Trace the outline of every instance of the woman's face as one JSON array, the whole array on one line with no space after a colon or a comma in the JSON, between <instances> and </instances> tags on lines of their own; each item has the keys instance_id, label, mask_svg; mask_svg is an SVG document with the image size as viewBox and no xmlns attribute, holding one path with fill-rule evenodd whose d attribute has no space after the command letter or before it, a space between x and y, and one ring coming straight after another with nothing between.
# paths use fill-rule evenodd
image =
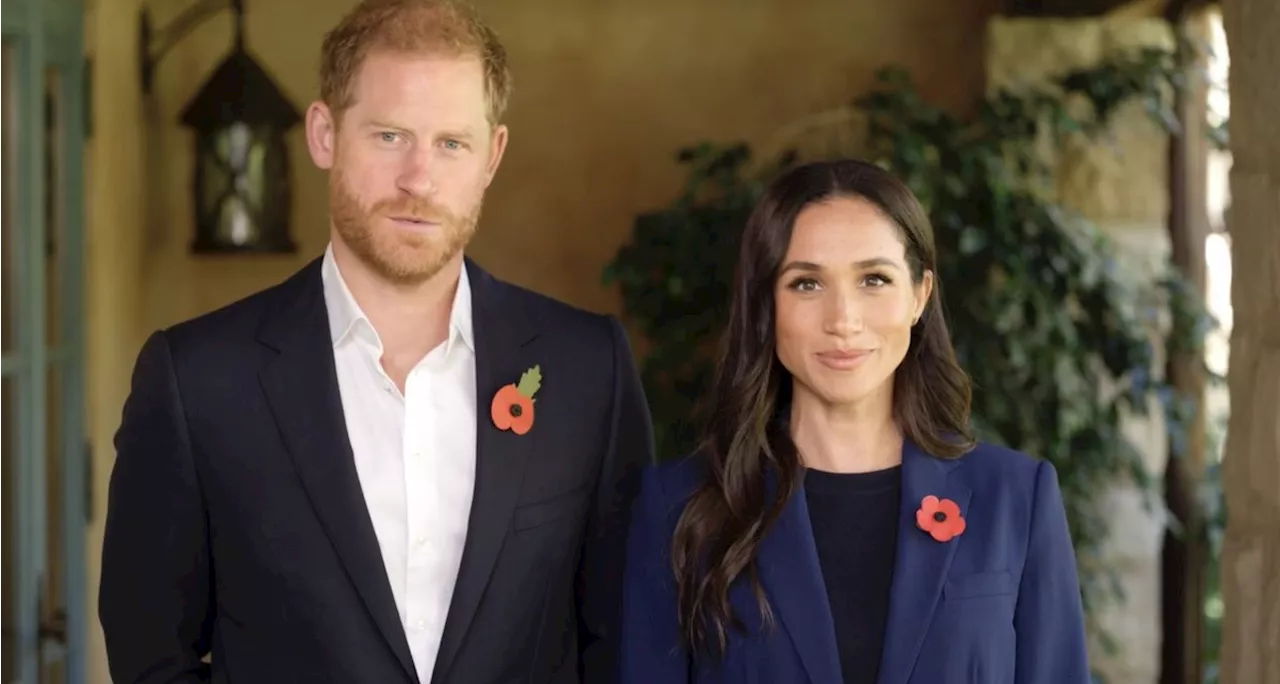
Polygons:
<instances>
[{"instance_id":1,"label":"woman's face","mask_svg":"<svg viewBox=\"0 0 1280 684\"><path fill-rule=\"evenodd\" d=\"M777 356L793 377L795 401L815 399L826 405L840 406L892 400L892 378L910 346L911 328L924 309L932 288L932 273L926 272L919 285L913 284L900 231L874 204L857 197L839 197L805 207L797 218L790 243L775 286Z\"/></svg>"}]
</instances>

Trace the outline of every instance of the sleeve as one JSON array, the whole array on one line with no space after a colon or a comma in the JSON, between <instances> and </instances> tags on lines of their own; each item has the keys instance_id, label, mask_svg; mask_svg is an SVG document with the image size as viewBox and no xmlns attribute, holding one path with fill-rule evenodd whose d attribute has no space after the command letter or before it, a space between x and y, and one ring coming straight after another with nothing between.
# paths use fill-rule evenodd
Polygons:
<instances>
[{"instance_id":1,"label":"sleeve","mask_svg":"<svg viewBox=\"0 0 1280 684\"><path fill-rule=\"evenodd\" d=\"M111 679L118 684L152 684L209 681L209 667L201 658L208 653L213 616L207 522L182 403L168 343L161 331L146 340L135 365L131 389L115 439L116 457L109 484L99 592L99 616L104 632Z\"/></svg>"},{"instance_id":2,"label":"sleeve","mask_svg":"<svg viewBox=\"0 0 1280 684\"><path fill-rule=\"evenodd\" d=\"M1056 471L1050 462L1041 461L1037 467L1027 557L1023 570L1014 619L1016 638L1016 684L1088 684L1092 681L1088 661L1083 611L1075 557Z\"/></svg>"},{"instance_id":3,"label":"sleeve","mask_svg":"<svg viewBox=\"0 0 1280 684\"><path fill-rule=\"evenodd\" d=\"M671 563L672 526L660 476L656 469L650 468L644 474L635 516L627 538L627 560L625 570L619 684L649 684L656 681L665 684L687 684L689 680L689 659L680 634L676 585Z\"/></svg>"},{"instance_id":4,"label":"sleeve","mask_svg":"<svg viewBox=\"0 0 1280 684\"><path fill-rule=\"evenodd\" d=\"M593 514L589 516L584 547L578 571L579 601L579 665L581 681L604 684L616 681L620 628L624 562L627 532L642 470L655 461L651 417L639 374L625 333L616 318L609 317L613 347L613 396L610 420L611 427L598 482Z\"/></svg>"}]
</instances>

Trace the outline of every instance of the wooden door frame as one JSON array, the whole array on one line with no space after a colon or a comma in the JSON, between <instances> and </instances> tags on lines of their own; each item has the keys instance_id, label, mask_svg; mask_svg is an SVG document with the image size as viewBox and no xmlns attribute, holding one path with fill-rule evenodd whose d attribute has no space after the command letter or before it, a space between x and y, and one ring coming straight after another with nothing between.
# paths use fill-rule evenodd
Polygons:
<instances>
[{"instance_id":1,"label":"wooden door frame","mask_svg":"<svg viewBox=\"0 0 1280 684\"><path fill-rule=\"evenodd\" d=\"M6 279L18 290L11 299L15 347L3 355L2 376L14 382L13 406L3 407L16 416L15 462L7 465L15 479L14 502L5 506L15 518L17 542L15 576L10 578L16 608L16 675L21 682L35 682L42 654L60 650L68 684L84 682L87 629L85 552L88 490L86 481L84 309L85 238L84 231L85 62L83 47L83 4L78 0L10 0L2 14L4 42L12 47L12 64L0 65L13 71L16 114L13 158L4 160L5 172L23 180L5 211L12 212L12 250L5 250L3 267L17 276ZM57 368L59 406L58 463L61 472L63 585L64 615L50 622L42 616L42 578L47 574L47 543L48 381L50 368ZM56 311L60 336L56 347L47 342L46 247L50 229L44 214L47 164L44 156L46 71L55 67L59 73L57 162L60 222L58 298Z\"/></svg>"}]
</instances>

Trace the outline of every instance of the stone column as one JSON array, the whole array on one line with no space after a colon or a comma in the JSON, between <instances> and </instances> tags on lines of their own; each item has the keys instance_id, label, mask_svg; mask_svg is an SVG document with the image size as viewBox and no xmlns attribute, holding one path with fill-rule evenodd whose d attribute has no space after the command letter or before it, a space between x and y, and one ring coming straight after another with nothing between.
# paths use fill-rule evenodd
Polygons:
<instances>
[{"instance_id":1,"label":"stone column","mask_svg":"<svg viewBox=\"0 0 1280 684\"><path fill-rule=\"evenodd\" d=\"M1232 203L1227 223L1233 247L1232 304L1234 315L1228 372L1231 412L1224 464L1225 491L1228 520L1221 569L1225 605L1221 676L1223 684L1280 684L1280 40L1280 3L1275 0L1223 0L1223 13L1231 63L1229 81L1231 101L1230 130L1233 163L1230 180Z\"/></svg>"}]
</instances>

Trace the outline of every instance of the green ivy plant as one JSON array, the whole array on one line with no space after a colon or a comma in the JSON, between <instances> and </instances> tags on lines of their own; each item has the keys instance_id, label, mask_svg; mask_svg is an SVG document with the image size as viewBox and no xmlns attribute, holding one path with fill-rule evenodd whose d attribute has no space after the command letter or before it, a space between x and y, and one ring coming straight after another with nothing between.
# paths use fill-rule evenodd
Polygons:
<instances>
[{"instance_id":1,"label":"green ivy plant","mask_svg":"<svg viewBox=\"0 0 1280 684\"><path fill-rule=\"evenodd\" d=\"M1122 104L1138 101L1165 126L1178 126L1169 108L1170 86L1178 87L1172 52L1144 49L1087 70L1070 72L1043 88L1000 92L979 102L972 115L964 119L925 101L903 70L882 70L877 86L854 102L867 120L869 146L863 155L902 177L930 212L939 249L939 283L960 361L974 380L973 422L980 437L1050 460L1058 470L1079 561L1086 609L1118 591L1118 583L1098 557L1108 524L1094 496L1123 477L1149 489L1151 480L1134 445L1121 432L1122 415L1146 415L1151 397L1161 398L1172 437L1180 435L1181 402L1155 372L1155 343L1169 350L1200 350L1209 324L1203 309L1177 274L1145 287L1125 277L1117 248L1093 225L1042 191L1052 174L1044 152L1075 137L1099 139ZM694 447L702 414L699 402L709 382L716 347L725 325L738 241L748 213L770 178L797 161L787 153L760 170L752 166L749 146L705 143L679 151L678 161L689 169L686 187L669 208L637 217L631 239L605 268L605 283L619 286L625 314L648 344L641 371L653 412L659 455L664 458L683 456ZM1163 338L1152 333L1160 311L1175 312Z\"/></svg>"}]
</instances>

